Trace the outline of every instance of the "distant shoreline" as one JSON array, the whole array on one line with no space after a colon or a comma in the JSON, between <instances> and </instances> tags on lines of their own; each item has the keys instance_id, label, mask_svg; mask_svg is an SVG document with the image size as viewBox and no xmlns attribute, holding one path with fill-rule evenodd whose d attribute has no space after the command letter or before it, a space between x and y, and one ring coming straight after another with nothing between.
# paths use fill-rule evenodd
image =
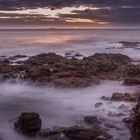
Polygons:
<instances>
[{"instance_id":1,"label":"distant shoreline","mask_svg":"<svg viewBox=\"0 0 140 140\"><path fill-rule=\"evenodd\" d=\"M9 30L7 31L12 30L10 31L15 30L19 31L18 30L22 31L20 30L25 31L31 30L29 31L38 30L43 30L41 31L48 30L52 31L63 30L93 30L91 31L96 30L140 30L140 28L135 29L125 28L121 28L123 29L119 28L118 29L116 28L94 28L88 29L90 28L85 29L87 28L80 29L76 28L78 29L74 28L66 28L68 29L62 28L63 29L59 28L48 28L42 29L44 28L40 29L39 28L33 29L22 29L18 28L20 29L11 28L9 29L0 29L0 31L5 31Z\"/></svg>"}]
</instances>

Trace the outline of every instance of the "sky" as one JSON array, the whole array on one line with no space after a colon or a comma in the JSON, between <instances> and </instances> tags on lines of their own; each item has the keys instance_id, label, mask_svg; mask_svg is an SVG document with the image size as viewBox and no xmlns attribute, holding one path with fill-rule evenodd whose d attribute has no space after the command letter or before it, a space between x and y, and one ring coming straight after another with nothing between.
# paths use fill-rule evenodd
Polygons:
<instances>
[{"instance_id":1,"label":"sky","mask_svg":"<svg viewBox=\"0 0 140 140\"><path fill-rule=\"evenodd\" d=\"M0 28L75 28L73 29L82 28L140 28L140 0L0 0Z\"/></svg>"}]
</instances>

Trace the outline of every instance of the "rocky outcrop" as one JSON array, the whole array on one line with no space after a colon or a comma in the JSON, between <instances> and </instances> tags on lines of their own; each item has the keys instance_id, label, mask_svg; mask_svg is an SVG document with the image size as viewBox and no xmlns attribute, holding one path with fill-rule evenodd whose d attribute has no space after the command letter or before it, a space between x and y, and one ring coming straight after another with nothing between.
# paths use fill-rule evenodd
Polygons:
<instances>
[{"instance_id":1,"label":"rocky outcrop","mask_svg":"<svg viewBox=\"0 0 140 140\"><path fill-rule=\"evenodd\" d=\"M40 136L46 138L52 138L59 140L95 140L93 139L98 140L108 140L112 137L111 136L101 130L97 130L93 128L86 128L79 126L72 126L70 127L66 127L54 129L49 129L41 130L40 132Z\"/></svg>"},{"instance_id":2,"label":"rocky outcrop","mask_svg":"<svg viewBox=\"0 0 140 140\"><path fill-rule=\"evenodd\" d=\"M140 42L133 42L123 41L118 42L122 44L122 48L133 48L137 49L137 47L140 43Z\"/></svg>"},{"instance_id":3,"label":"rocky outcrop","mask_svg":"<svg viewBox=\"0 0 140 140\"><path fill-rule=\"evenodd\" d=\"M140 100L139 100L135 107L133 107L131 115L129 118L125 118L124 120L125 124L126 122L130 130L131 134L132 135L131 140L140 140Z\"/></svg>"},{"instance_id":4,"label":"rocky outcrop","mask_svg":"<svg viewBox=\"0 0 140 140\"><path fill-rule=\"evenodd\" d=\"M140 85L140 65L132 65L132 64L128 66L127 69L127 75L125 79L124 80L124 84L127 85Z\"/></svg>"},{"instance_id":5,"label":"rocky outcrop","mask_svg":"<svg viewBox=\"0 0 140 140\"><path fill-rule=\"evenodd\" d=\"M111 100L118 101L137 101L137 97L135 95L127 93L113 93L112 98L111 96Z\"/></svg>"},{"instance_id":6,"label":"rocky outcrop","mask_svg":"<svg viewBox=\"0 0 140 140\"><path fill-rule=\"evenodd\" d=\"M100 122L96 116L85 116L84 120L85 122L86 123L90 125L93 125L101 123Z\"/></svg>"},{"instance_id":7,"label":"rocky outcrop","mask_svg":"<svg viewBox=\"0 0 140 140\"><path fill-rule=\"evenodd\" d=\"M28 60L22 61L16 65L11 65L11 61L5 58L1 58L0 63L0 76L5 77L7 78L0 78L2 79L15 78L19 77L23 79L26 79L45 84L52 83L56 85L66 86L71 87L79 87L88 86L94 83L94 84L98 84L101 80L124 80L125 85L126 84L132 84L134 85L139 84L140 73L140 66L138 65L132 65L131 60L128 56L120 54L102 53L103 54L97 53L89 57L85 57L82 59L75 59L77 58L68 59L62 56L58 55L54 53L45 53L30 57L29 58ZM20 56L16 56L14 57L18 57ZM18 76L21 75L22 73L22 76Z\"/></svg>"},{"instance_id":8,"label":"rocky outcrop","mask_svg":"<svg viewBox=\"0 0 140 140\"><path fill-rule=\"evenodd\" d=\"M93 123L91 124L95 127L91 128L92 127L87 128L80 126L62 127L56 127L51 129L49 128L45 129L41 129L41 120L39 114L33 112L29 112L27 113L23 113L19 116L17 121L15 123L15 129L19 132L27 136L34 136L36 135L41 138L41 137L50 139L59 140L94 140L92 139L99 140L108 140L112 137L104 131L101 127L96 127L98 126L94 124L98 124L99 122L96 117L90 116L85 117L85 121L87 121L87 123Z\"/></svg>"},{"instance_id":9,"label":"rocky outcrop","mask_svg":"<svg viewBox=\"0 0 140 140\"><path fill-rule=\"evenodd\" d=\"M109 137L108 135L104 133L99 130L96 130L92 128L84 128L76 126L72 127L66 128L63 130L63 132L70 140L91 140L95 139L100 140L98 139L102 137L100 136L104 137L105 140L109 139L110 135Z\"/></svg>"},{"instance_id":10,"label":"rocky outcrop","mask_svg":"<svg viewBox=\"0 0 140 140\"><path fill-rule=\"evenodd\" d=\"M125 78L124 80L124 84L127 85L131 86L136 85L140 85L140 78Z\"/></svg>"},{"instance_id":11,"label":"rocky outcrop","mask_svg":"<svg viewBox=\"0 0 140 140\"><path fill-rule=\"evenodd\" d=\"M98 53L92 56L83 58L82 60L74 59L67 59L61 56L57 55L53 53L48 53L50 54L40 54L36 56L30 57L28 60L24 61L24 64L30 66L30 67L31 68L26 71L25 78L30 79L44 83L48 84L46 83L52 82L56 85L75 87L76 86L87 86L93 83L99 83L99 79L118 79L116 80L123 78L126 72L125 73L125 68L131 61L129 57L124 55L118 54L98 54Z\"/></svg>"},{"instance_id":12,"label":"rocky outcrop","mask_svg":"<svg viewBox=\"0 0 140 140\"><path fill-rule=\"evenodd\" d=\"M122 93L113 93L111 97L102 96L101 99L104 100L118 101L123 101L132 102L136 102L138 100L138 96L136 94Z\"/></svg>"},{"instance_id":13,"label":"rocky outcrop","mask_svg":"<svg viewBox=\"0 0 140 140\"><path fill-rule=\"evenodd\" d=\"M47 53L41 53L41 54L34 56L30 57L28 60L24 61L25 64L34 65L45 65L43 64L48 65L46 64L51 65L52 65L56 63L57 62L63 62L68 60L64 57L59 55L58 55L54 53L50 53L46 54Z\"/></svg>"},{"instance_id":14,"label":"rocky outcrop","mask_svg":"<svg viewBox=\"0 0 140 140\"><path fill-rule=\"evenodd\" d=\"M40 132L41 126L41 120L39 114L32 112L30 113L23 113L19 116L17 121L15 123L15 129L20 132L27 135L33 135L37 133L39 130Z\"/></svg>"}]
</instances>

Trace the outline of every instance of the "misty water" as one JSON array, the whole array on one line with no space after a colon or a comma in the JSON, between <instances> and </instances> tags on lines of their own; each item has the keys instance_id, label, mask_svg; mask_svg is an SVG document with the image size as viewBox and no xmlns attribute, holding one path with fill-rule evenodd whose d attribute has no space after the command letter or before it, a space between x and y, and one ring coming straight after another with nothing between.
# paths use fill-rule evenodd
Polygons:
<instances>
[{"instance_id":1,"label":"misty water","mask_svg":"<svg viewBox=\"0 0 140 140\"><path fill-rule=\"evenodd\" d=\"M17 117L23 112L36 112L40 114L42 121L42 128L51 128L57 126L65 126L82 125L86 126L83 120L86 115L91 115L96 116L100 119L105 121L102 121L107 124L112 124L116 126L116 128L108 128L107 132L115 137L112 139L118 138L121 140L128 140L130 136L129 131L125 125L122 121L123 118L129 116L129 110L135 103L123 102L116 102L104 101L100 100L100 96L111 96L115 92L124 92L133 93L140 87L130 86L124 86L121 81L103 81L98 85L93 85L89 87L83 88L59 88L52 85L48 86L38 86L34 84L27 81L18 81L16 82L8 82L0 83L0 136L5 140L21 140L36 139L34 138L30 138L17 134L14 130L14 123ZM103 52L120 53L125 54L129 56L133 59L140 60L140 49L130 48L118 49L121 45L119 41L135 41L139 42L140 30L52 30L54 31L46 30L0 30L0 55L3 56L4 55L9 56L18 54L33 55L44 52L54 52L58 54L63 55L69 51L74 51L79 52L85 56L91 55L97 52ZM125 115L116 117L108 115L111 113L122 113ZM95 108L95 104L98 102L102 102L104 104L99 108ZM128 107L127 110L119 109L119 106L124 104ZM101 126L105 128L105 123ZM39 140L41 138L35 138Z\"/></svg>"}]
</instances>

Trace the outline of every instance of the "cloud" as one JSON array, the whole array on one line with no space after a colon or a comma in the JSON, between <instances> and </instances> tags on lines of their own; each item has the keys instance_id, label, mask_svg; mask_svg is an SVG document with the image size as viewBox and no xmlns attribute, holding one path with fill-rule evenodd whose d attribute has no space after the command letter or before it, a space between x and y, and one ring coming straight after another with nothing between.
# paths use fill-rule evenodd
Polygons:
<instances>
[{"instance_id":1,"label":"cloud","mask_svg":"<svg viewBox=\"0 0 140 140\"><path fill-rule=\"evenodd\" d=\"M105 6L115 7L120 6L133 6L140 5L140 0L0 0L0 9L3 10L7 10L20 9L24 7L25 8L29 8L44 7L48 7L59 8L73 6L88 5Z\"/></svg>"},{"instance_id":2,"label":"cloud","mask_svg":"<svg viewBox=\"0 0 140 140\"><path fill-rule=\"evenodd\" d=\"M78 19L76 18L85 19L85 17L90 20L95 20L95 19L100 22L109 22L119 24L136 24L134 23L140 24L140 7L136 6L131 7L129 6L123 6L119 7L104 7L92 9L81 10L77 10L71 11L76 14L59 14L60 17L67 18Z\"/></svg>"},{"instance_id":3,"label":"cloud","mask_svg":"<svg viewBox=\"0 0 140 140\"><path fill-rule=\"evenodd\" d=\"M61 25L80 24L90 25L101 24L126 24L133 25L135 24L140 25L140 0L0 0L0 24L37 24L42 25L40 24L47 25ZM37 12L33 13L32 12L28 13L22 13L22 9L23 10L32 9L36 9L39 8L50 8L53 14L57 11L55 10L61 9L61 12L56 16L49 16L49 13L45 15L42 14ZM88 8L86 9L74 10L68 13L64 12L63 8L68 7L74 7L72 6L78 7L82 6L86 6ZM16 10L21 10L21 11L20 15ZM7 13L2 12L2 11L6 11Z\"/></svg>"}]
</instances>

